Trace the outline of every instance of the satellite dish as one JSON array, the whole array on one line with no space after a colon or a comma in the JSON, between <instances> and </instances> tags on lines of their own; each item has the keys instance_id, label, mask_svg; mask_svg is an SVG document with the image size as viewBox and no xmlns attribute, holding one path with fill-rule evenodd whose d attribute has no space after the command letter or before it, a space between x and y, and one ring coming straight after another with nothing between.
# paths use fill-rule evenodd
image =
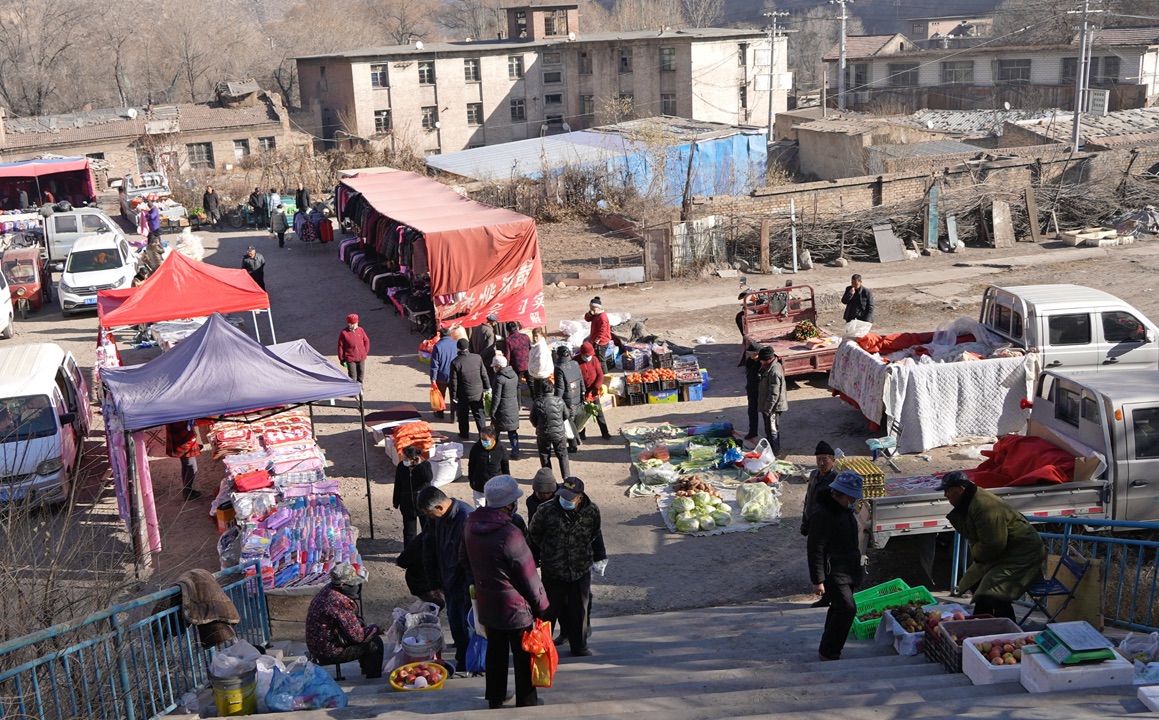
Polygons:
<instances>
[{"instance_id":1,"label":"satellite dish","mask_svg":"<svg viewBox=\"0 0 1159 720\"><path fill-rule=\"evenodd\" d=\"M573 32L569 32L567 37L569 41L575 41L577 35Z\"/></svg>"},{"instance_id":2,"label":"satellite dish","mask_svg":"<svg viewBox=\"0 0 1159 720\"><path fill-rule=\"evenodd\" d=\"M135 108L129 107L125 114L130 119L135 119L138 113Z\"/></svg>"},{"instance_id":3,"label":"satellite dish","mask_svg":"<svg viewBox=\"0 0 1159 720\"><path fill-rule=\"evenodd\" d=\"M1011 109L1011 106L1009 102L1007 101L1008 102L1004 102L1004 109L1008 111Z\"/></svg>"},{"instance_id":4,"label":"satellite dish","mask_svg":"<svg viewBox=\"0 0 1159 720\"><path fill-rule=\"evenodd\" d=\"M440 129L441 127L441 123L440 121L436 121L434 124L435 129Z\"/></svg>"},{"instance_id":5,"label":"satellite dish","mask_svg":"<svg viewBox=\"0 0 1159 720\"><path fill-rule=\"evenodd\" d=\"M416 41L415 44L416 49L420 51L424 49L424 43L420 40L421 41Z\"/></svg>"}]
</instances>

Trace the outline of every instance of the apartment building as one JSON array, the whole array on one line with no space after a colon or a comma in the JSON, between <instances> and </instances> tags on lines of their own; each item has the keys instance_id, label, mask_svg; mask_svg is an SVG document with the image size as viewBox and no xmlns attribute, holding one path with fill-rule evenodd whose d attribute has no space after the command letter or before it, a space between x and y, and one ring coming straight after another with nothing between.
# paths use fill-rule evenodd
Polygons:
<instances>
[{"instance_id":1,"label":"apartment building","mask_svg":"<svg viewBox=\"0 0 1159 720\"><path fill-rule=\"evenodd\" d=\"M787 69L786 38L775 38L771 50L768 36L760 31L713 28L591 34L581 34L577 5L534 5L508 8L507 38L385 47L296 58L303 112L313 123L312 132L329 144L352 140L412 147L429 155L507 142L648 116L665 115L729 124L768 124L770 101L774 112L785 111L792 76Z\"/></svg>"}]
</instances>

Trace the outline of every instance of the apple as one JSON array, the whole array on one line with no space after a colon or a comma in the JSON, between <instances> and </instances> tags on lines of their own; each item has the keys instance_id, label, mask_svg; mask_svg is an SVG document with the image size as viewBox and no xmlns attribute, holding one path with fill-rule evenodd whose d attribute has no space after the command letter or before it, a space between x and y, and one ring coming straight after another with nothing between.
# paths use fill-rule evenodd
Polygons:
<instances>
[{"instance_id":1,"label":"apple","mask_svg":"<svg viewBox=\"0 0 1159 720\"><path fill-rule=\"evenodd\" d=\"M994 659L1001 658L1001 651L997 648L993 648L987 655L988 658L992 660Z\"/></svg>"},{"instance_id":2,"label":"apple","mask_svg":"<svg viewBox=\"0 0 1159 720\"><path fill-rule=\"evenodd\" d=\"M991 651L992 647L991 643L987 642L982 642L979 648L982 654L986 655Z\"/></svg>"},{"instance_id":3,"label":"apple","mask_svg":"<svg viewBox=\"0 0 1159 720\"><path fill-rule=\"evenodd\" d=\"M1013 652L1013 656L1016 660L1020 660L1022 656L1022 651L1021 649L1017 649Z\"/></svg>"},{"instance_id":4,"label":"apple","mask_svg":"<svg viewBox=\"0 0 1159 720\"><path fill-rule=\"evenodd\" d=\"M999 657L993 657L990 661L992 665L999 666L1004 665L1004 660Z\"/></svg>"},{"instance_id":5,"label":"apple","mask_svg":"<svg viewBox=\"0 0 1159 720\"><path fill-rule=\"evenodd\" d=\"M1003 645L1002 649L1004 653L1012 653L1014 649L1015 649L1013 645L1012 645L1008 643L1004 645Z\"/></svg>"}]
</instances>

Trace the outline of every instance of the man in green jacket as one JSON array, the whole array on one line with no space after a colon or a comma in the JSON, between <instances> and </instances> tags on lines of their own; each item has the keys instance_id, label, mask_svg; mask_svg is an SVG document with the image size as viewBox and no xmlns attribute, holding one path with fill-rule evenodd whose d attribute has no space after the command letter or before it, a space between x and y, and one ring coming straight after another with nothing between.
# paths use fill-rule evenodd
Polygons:
<instances>
[{"instance_id":1,"label":"man in green jacket","mask_svg":"<svg viewBox=\"0 0 1159 720\"><path fill-rule=\"evenodd\" d=\"M975 605L974 613L1015 619L1012 602L1020 598L1031 584L1041 578L1046 549L1040 536L1023 515L993 493L978 487L961 472L950 472L943 477L941 488L954 509L946 515L952 526L970 542L969 552L973 562L966 570L955 592L957 596L972 591Z\"/></svg>"}]
</instances>

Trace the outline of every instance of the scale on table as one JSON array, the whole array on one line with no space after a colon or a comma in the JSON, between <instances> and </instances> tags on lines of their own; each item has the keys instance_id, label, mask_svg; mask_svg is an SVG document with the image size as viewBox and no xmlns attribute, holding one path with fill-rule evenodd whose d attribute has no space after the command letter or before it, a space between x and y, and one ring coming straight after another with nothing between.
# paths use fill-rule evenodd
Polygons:
<instances>
[{"instance_id":1,"label":"scale on table","mask_svg":"<svg viewBox=\"0 0 1159 720\"><path fill-rule=\"evenodd\" d=\"M1070 665L1089 662L1099 662L1115 658L1115 652L1111 643L1088 623L1083 621L1060 623L1050 623L1035 639L1036 644L1055 661L1062 665Z\"/></svg>"}]
</instances>

